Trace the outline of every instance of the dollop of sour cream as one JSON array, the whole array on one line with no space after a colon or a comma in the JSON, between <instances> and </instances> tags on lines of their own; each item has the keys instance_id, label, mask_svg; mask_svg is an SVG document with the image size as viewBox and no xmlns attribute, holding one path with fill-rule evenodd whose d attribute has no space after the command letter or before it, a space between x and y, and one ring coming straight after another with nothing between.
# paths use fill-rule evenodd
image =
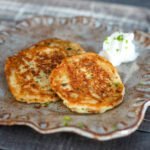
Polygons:
<instances>
[{"instance_id":1,"label":"dollop of sour cream","mask_svg":"<svg viewBox=\"0 0 150 150\"><path fill-rule=\"evenodd\" d=\"M137 58L138 54L135 50L134 39L134 35L135 34L131 33L116 32L114 33L108 37L106 37L105 41L103 43L103 49L99 54L107 59L115 66L117 66L121 64L122 63L129 62L135 60Z\"/></svg>"}]
</instances>

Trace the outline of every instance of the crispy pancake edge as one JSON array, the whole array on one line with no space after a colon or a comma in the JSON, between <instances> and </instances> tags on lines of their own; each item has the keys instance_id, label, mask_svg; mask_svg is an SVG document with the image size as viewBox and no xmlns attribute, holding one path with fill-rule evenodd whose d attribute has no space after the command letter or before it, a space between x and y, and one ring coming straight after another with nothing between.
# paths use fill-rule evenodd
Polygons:
<instances>
[{"instance_id":1,"label":"crispy pancake edge","mask_svg":"<svg viewBox=\"0 0 150 150\"><path fill-rule=\"evenodd\" d=\"M61 64L56 68L53 70L50 76L50 83L52 88L59 96L63 101L64 104L73 111L75 112L82 113L102 113L117 106L118 105L123 101L123 97L125 92L125 89L123 84L118 73L116 68L108 61L104 58L94 53L87 53L85 54L81 54L84 55L88 56L93 55L95 57L97 57L102 61L106 63L114 72L115 76L117 76L118 80L120 80L120 83L122 87L120 88L122 88L122 92L120 93L120 97L113 103L107 105L101 106L101 104L97 110L97 108L95 109L94 107L90 107L85 104L85 105L83 104L81 105L77 103L78 104L74 104L72 103L63 96L62 95L59 91L58 92L54 85L56 83L54 83L55 81L54 80L57 75L57 72L59 72L61 68L65 67L65 62L66 64L67 59L71 59L72 58L67 58L63 60ZM78 58L78 56L73 56L72 59L74 59ZM79 58L81 56L80 54Z\"/></svg>"},{"instance_id":2,"label":"crispy pancake edge","mask_svg":"<svg viewBox=\"0 0 150 150\"><path fill-rule=\"evenodd\" d=\"M17 54L8 58L7 59L5 63L5 74L8 85L9 88L11 92L16 99L16 100L24 102L30 103L45 103L50 101L50 100L48 100L50 98L51 100L52 101L56 101L60 99L58 96L46 98L48 99L41 102L41 100L33 100L32 97L29 101L24 100L22 101L18 96L15 91L16 91L14 87L11 84L10 78L9 76L11 72L11 68L10 67L12 64L12 60L17 57L17 56L27 52L30 49L34 49L37 45L38 47L43 46L39 43L44 43L43 47L44 45L45 47L47 42L51 42L53 45L53 42L59 45L55 46L61 49L63 49L64 44L65 46L71 43L71 44L75 44L75 47L76 45L79 51L79 54L85 52L81 46L77 43L72 42L67 40L63 40L56 38L51 38L43 40L42 40L38 42L37 43L32 45L29 47L24 49ZM67 54L72 55L72 51L71 51ZM54 46L46 46L50 48ZM74 54L75 53L77 52L73 52L73 56ZM42 97L41 99L43 99ZM67 50L66 51L67 53Z\"/></svg>"}]
</instances>

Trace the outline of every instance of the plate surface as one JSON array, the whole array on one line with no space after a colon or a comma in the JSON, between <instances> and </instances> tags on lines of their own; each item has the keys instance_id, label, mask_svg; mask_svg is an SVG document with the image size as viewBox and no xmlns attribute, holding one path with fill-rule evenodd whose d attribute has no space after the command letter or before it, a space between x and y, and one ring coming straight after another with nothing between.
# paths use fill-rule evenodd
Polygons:
<instances>
[{"instance_id":1,"label":"plate surface","mask_svg":"<svg viewBox=\"0 0 150 150\"><path fill-rule=\"evenodd\" d=\"M44 17L36 17L25 20L16 25L16 27L7 30L0 33L0 125L27 125L39 132L45 134L63 131L74 132L84 136L103 141L128 135L136 130L142 122L146 110L150 104L150 35L140 32L135 32L135 40L136 48L140 55L134 62L122 64L118 69L120 75L125 85L126 91L123 103L117 107L103 114L83 115L73 113L60 102L52 103L47 107L34 104L26 104L15 101L8 88L7 85L4 73L4 64L7 57L16 53L22 49L31 45L43 39L54 37L71 40L79 43L88 51L93 51L97 53L102 47L102 43L105 37L111 34L112 32L120 30L126 31L130 31L130 27L116 26L102 22L99 20L92 18L85 17L65 18L59 18L43 16ZM70 116L72 119L68 126L64 126L64 116Z\"/></svg>"}]
</instances>

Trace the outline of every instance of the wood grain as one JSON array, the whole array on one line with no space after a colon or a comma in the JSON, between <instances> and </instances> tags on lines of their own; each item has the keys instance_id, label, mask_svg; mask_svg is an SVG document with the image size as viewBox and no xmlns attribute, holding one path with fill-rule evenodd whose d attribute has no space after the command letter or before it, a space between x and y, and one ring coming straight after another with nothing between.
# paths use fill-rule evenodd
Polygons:
<instances>
[{"instance_id":1,"label":"wood grain","mask_svg":"<svg viewBox=\"0 0 150 150\"><path fill-rule=\"evenodd\" d=\"M101 142L94 140L82 137L78 135L71 133L59 133L48 135L41 135L37 133L31 129L27 127L21 126L17 126L11 127L1 126L0 129L0 146L9 150L111 150L118 150L116 149L123 150L148 150L150 146L149 142L150 134L148 133L141 132L137 131L131 135L127 137L119 139L116 139L111 141Z\"/></svg>"}]
</instances>

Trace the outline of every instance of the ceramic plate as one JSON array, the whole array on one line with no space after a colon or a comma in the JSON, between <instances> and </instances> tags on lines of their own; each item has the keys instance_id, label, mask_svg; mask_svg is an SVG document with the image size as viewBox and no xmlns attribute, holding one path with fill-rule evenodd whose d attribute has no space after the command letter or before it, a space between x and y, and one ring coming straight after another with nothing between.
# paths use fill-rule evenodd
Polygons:
<instances>
[{"instance_id":1,"label":"ceramic plate","mask_svg":"<svg viewBox=\"0 0 150 150\"><path fill-rule=\"evenodd\" d=\"M100 140L102 141L129 135L138 128L142 121L146 110L150 104L150 35L140 32L135 32L135 40L136 48L139 53L139 57L133 62L123 64L118 67L119 73L125 85L126 91L123 103L117 107L103 114L96 114L86 115L74 113L64 106L60 100L60 102L52 103L47 106L43 106L35 104L28 104L17 102L13 97L8 89L4 73L4 64L7 57L13 55L22 49L38 41L51 37L56 37L71 40L79 43L88 51L93 51L97 53L101 50L103 39L112 33L112 32L120 30L126 31L130 31L130 26L124 26L122 25L118 26L100 21L96 19L84 17L66 18L61 18L49 17L43 16L45 17L36 17L25 20L21 22L14 27L0 33L0 125L27 125L34 129L40 133L46 134L63 131L70 132L74 132L87 137ZM73 119L69 120L68 126L65 126L64 119L65 116L69 116Z\"/></svg>"}]
</instances>

